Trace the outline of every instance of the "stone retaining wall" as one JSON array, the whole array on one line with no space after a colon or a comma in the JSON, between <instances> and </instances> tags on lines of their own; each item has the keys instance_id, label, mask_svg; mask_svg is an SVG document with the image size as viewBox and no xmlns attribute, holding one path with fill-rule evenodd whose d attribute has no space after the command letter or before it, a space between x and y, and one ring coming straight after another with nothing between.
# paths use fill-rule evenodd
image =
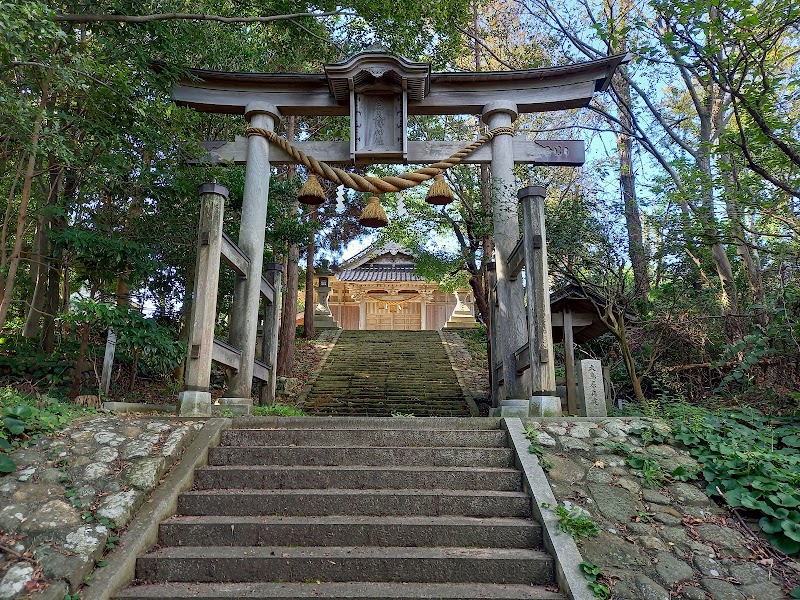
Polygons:
<instances>
[{"instance_id":1,"label":"stone retaining wall","mask_svg":"<svg viewBox=\"0 0 800 600\"><path fill-rule=\"evenodd\" d=\"M11 455L19 467L16 472L0 477L0 544L4 547L0 559L0 600L25 596L61 600L87 582L110 542L126 524L205 423L195 421L119 416L102 416L76 422L56 436L41 439L28 448L16 451Z\"/></svg>"},{"instance_id":2,"label":"stone retaining wall","mask_svg":"<svg viewBox=\"0 0 800 600\"><path fill-rule=\"evenodd\" d=\"M669 445L652 443L643 448L642 437L630 432L650 428L653 433L669 431L665 424L639 419L609 419L523 420L534 446L540 448L542 462L556 498L567 508L579 507L600 526L600 535L579 539L579 547L584 559L599 566L613 587L613 598L621 600L647 599L732 600L778 600L786 597L779 571L769 569L778 565L764 552L762 543L727 512L716 505L695 484L659 478L681 466L696 470L698 464L687 452ZM630 456L647 457L655 460L645 471L632 468L627 460Z\"/></svg>"}]
</instances>

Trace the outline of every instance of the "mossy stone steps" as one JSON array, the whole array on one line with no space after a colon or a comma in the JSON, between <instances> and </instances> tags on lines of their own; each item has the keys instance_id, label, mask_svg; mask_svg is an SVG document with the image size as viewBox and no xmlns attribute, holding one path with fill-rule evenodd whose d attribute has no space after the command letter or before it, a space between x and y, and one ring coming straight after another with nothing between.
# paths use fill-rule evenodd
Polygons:
<instances>
[{"instance_id":1,"label":"mossy stone steps","mask_svg":"<svg viewBox=\"0 0 800 600\"><path fill-rule=\"evenodd\" d=\"M316 415L366 416L388 416L395 413L412 414L416 416L466 416L470 414L451 364L437 332L423 331L343 331L305 400L306 411Z\"/></svg>"}]
</instances>

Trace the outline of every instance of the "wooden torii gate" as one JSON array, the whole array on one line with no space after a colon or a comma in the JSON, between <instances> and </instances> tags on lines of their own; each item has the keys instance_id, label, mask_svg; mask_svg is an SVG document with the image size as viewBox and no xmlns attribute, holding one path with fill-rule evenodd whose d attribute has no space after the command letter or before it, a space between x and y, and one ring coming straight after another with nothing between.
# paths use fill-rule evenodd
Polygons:
<instances>
[{"instance_id":1,"label":"wooden torii gate","mask_svg":"<svg viewBox=\"0 0 800 600\"><path fill-rule=\"evenodd\" d=\"M374 164L432 164L450 156L470 142L434 141L416 142L407 140L408 115L479 115L494 136L465 159L464 164L489 164L491 169L495 262L491 335L496 364L491 374L503 387L496 386L495 406L529 401L530 397L551 398L556 394L552 348L539 351L552 340L550 317L531 304L527 320L522 284L509 264L519 238L519 213L514 172L514 164L581 166L584 161L583 141L530 141L513 137L512 124L520 113L552 111L586 106L596 92L605 91L617 67L628 60L624 54L584 63L541 69L495 72L432 73L428 63L415 63L381 50L368 50L339 63L327 64L321 74L283 74L235 73L195 70L173 88L174 102L204 112L243 114L250 127L272 132L278 119L287 116L350 116L351 136L347 142L292 142L297 149L325 163ZM207 145L213 160L247 164L238 248L249 258L249 273L261 274L271 165L295 163L295 159L260 135L227 142L214 142ZM261 277L238 278L230 324L230 344L239 350L238 369L229 382L228 405L250 405L261 283ZM181 414L205 414L211 409L208 390L188 389L181 394ZM536 288L535 298L549 298L546 262L539 257L537 269L528 271L528 287ZM527 378L518 376L519 354L533 331L538 332L534 360L528 360ZM265 323L264 336L277 339L277 327L269 332ZM526 190L525 197L536 197L540 190ZM207 355L202 348L195 348L194 356ZM202 293L216 293L216 284Z\"/></svg>"}]
</instances>

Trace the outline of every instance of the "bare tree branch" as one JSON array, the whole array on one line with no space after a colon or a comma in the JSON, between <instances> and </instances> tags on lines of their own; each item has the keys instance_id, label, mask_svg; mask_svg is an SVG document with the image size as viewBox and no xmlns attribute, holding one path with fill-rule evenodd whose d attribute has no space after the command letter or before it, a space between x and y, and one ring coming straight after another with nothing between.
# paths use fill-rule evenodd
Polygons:
<instances>
[{"instance_id":1,"label":"bare tree branch","mask_svg":"<svg viewBox=\"0 0 800 600\"><path fill-rule=\"evenodd\" d=\"M146 15L98 14L87 13L83 14L57 14L50 17L53 21L60 22L85 23L96 22L143 23L172 20L211 21L229 24L240 23L266 23L284 20L289 20L306 17L317 18L332 16L354 16L354 13L338 10L337 11L296 13L279 15L247 17L225 17L216 15L185 13L161 13Z\"/></svg>"}]
</instances>

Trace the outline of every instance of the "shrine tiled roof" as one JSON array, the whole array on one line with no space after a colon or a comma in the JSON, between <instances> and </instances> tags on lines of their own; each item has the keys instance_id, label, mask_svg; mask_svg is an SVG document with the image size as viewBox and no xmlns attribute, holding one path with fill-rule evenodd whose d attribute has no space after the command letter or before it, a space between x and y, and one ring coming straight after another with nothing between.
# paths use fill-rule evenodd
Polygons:
<instances>
[{"instance_id":1,"label":"shrine tiled roof","mask_svg":"<svg viewBox=\"0 0 800 600\"><path fill-rule=\"evenodd\" d=\"M356 282L363 281L425 281L424 278L413 273L414 265L380 264L371 264L367 263L356 268L343 270L336 275L340 281Z\"/></svg>"}]
</instances>

